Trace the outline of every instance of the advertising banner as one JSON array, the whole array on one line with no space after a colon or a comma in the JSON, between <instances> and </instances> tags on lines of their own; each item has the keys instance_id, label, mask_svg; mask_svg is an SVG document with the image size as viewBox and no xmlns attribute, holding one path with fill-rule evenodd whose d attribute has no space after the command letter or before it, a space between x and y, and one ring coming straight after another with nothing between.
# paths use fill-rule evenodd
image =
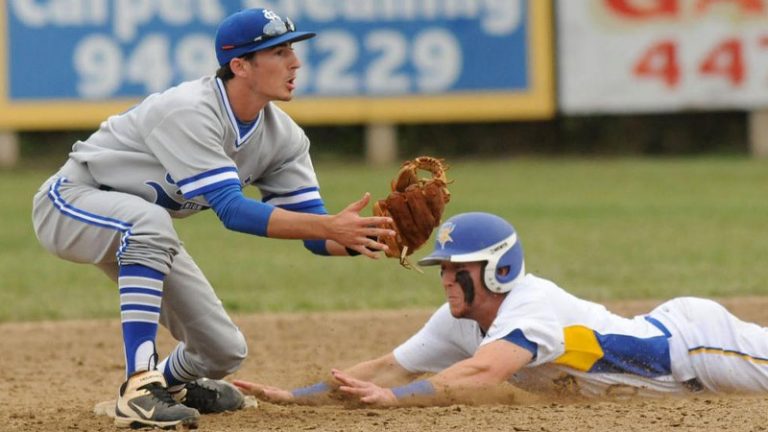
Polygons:
<instances>
[{"instance_id":1,"label":"advertising banner","mask_svg":"<svg viewBox=\"0 0 768 432\"><path fill-rule=\"evenodd\" d=\"M145 96L190 79L214 73L217 67L213 46L214 31L222 18L244 7L265 7L292 19L300 30L316 31L319 37L293 45L302 61L295 101L284 105L299 121L313 123L456 121L551 117L554 107L551 37L551 1L545 0L79 0L7 0L0 14L0 64L0 127L45 128L93 125L108 115L126 109Z\"/></svg>"},{"instance_id":2,"label":"advertising banner","mask_svg":"<svg viewBox=\"0 0 768 432\"><path fill-rule=\"evenodd\" d=\"M558 41L558 71L560 107L566 113L610 113L676 111L685 110L756 109L768 104L768 0L557 0Z\"/></svg>"}]
</instances>

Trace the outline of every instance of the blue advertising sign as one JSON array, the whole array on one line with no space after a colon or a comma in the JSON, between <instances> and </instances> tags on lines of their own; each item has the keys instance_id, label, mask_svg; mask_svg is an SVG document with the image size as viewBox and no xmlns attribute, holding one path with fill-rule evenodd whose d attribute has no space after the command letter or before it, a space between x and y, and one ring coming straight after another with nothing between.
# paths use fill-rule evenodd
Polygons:
<instances>
[{"instance_id":1,"label":"blue advertising sign","mask_svg":"<svg viewBox=\"0 0 768 432\"><path fill-rule=\"evenodd\" d=\"M284 107L302 121L336 123L379 121L439 121L550 116L554 108L551 63L551 0L82 0L8 0L0 17L6 24L6 34L0 34L0 62L5 80L0 86L0 126L56 127L50 123L70 124L61 115L79 118L74 123L93 123L151 93L161 91L180 82L214 73L217 67L213 45L216 26L225 16L242 8L265 7L292 19L300 30L316 31L319 37L293 45L304 65L299 73L296 101ZM57 113L45 123L39 111ZM38 116L27 117L26 110L37 110Z\"/></svg>"}]
</instances>

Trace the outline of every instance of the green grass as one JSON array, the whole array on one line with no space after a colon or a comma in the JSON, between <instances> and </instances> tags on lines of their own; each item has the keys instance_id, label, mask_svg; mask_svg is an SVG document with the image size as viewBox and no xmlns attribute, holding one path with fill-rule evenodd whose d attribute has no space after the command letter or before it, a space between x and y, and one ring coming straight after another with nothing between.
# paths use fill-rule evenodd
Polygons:
<instances>
[{"instance_id":1,"label":"green grass","mask_svg":"<svg viewBox=\"0 0 768 432\"><path fill-rule=\"evenodd\" d=\"M526 253L528 271L553 280L573 293L597 301L634 298L667 298L679 295L715 296L768 295L768 266L764 265L768 242L768 162L737 158L695 158L689 159L519 159L492 161L454 160L450 169L452 201L447 208L448 215L473 210L489 211L506 217L518 228ZM395 260L344 259L316 257L305 251L299 242L264 239L226 231L211 213L176 221L180 236L231 312L288 311L433 307L443 300L435 268L427 269L425 275L401 269ZM117 317L117 289L94 267L66 262L50 255L37 244L30 223L30 197L50 172L26 169L0 172L0 192L5 199L0 211L0 321L103 317ZM366 191L382 198L396 167L372 168L322 161L316 167L328 209L334 213ZM416 253L416 258L427 254L428 246Z\"/></svg>"}]
</instances>

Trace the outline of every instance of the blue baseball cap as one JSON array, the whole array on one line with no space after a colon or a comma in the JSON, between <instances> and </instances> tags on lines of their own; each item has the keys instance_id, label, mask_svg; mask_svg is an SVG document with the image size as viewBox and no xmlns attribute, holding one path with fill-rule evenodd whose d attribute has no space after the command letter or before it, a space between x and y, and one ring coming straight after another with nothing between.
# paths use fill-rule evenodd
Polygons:
<instances>
[{"instance_id":1,"label":"blue baseball cap","mask_svg":"<svg viewBox=\"0 0 768 432\"><path fill-rule=\"evenodd\" d=\"M301 41L314 37L316 34L312 32L298 32L290 19L281 17L269 9L254 8L239 11L225 18L219 25L215 39L216 56L220 66L226 65L233 59L249 53L261 50L285 43Z\"/></svg>"}]
</instances>

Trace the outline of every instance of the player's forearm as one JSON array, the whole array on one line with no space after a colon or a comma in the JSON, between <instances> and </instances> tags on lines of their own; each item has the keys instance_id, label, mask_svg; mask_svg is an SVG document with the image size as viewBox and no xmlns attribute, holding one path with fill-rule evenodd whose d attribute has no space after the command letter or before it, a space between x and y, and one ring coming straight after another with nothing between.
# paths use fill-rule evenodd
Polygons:
<instances>
[{"instance_id":1,"label":"player's forearm","mask_svg":"<svg viewBox=\"0 0 768 432\"><path fill-rule=\"evenodd\" d=\"M358 379L372 382L380 386L396 386L407 382L413 379L417 374L412 373L401 366L397 361L392 353L389 353L376 359L357 364L345 370L346 373Z\"/></svg>"},{"instance_id":2,"label":"player's forearm","mask_svg":"<svg viewBox=\"0 0 768 432\"><path fill-rule=\"evenodd\" d=\"M404 385L389 388L384 390L390 392L391 396L385 396L383 405L416 406L429 406L448 405L476 400L483 395L503 382L482 371L465 369L461 375L455 374L440 377L436 376L426 379L411 382Z\"/></svg>"},{"instance_id":3,"label":"player's forearm","mask_svg":"<svg viewBox=\"0 0 768 432\"><path fill-rule=\"evenodd\" d=\"M302 239L309 250L320 255L349 255L364 254L370 258L378 258L377 251L387 249L386 244L374 240L382 236L391 236L395 234L392 229L378 227L391 225L391 217L360 217L359 212L369 201L371 195L365 194L363 198L349 205L340 213L333 215L289 211L245 197L236 185L205 193L205 197L220 219L228 229L257 235L283 239ZM320 210L325 211L321 205Z\"/></svg>"},{"instance_id":4,"label":"player's forearm","mask_svg":"<svg viewBox=\"0 0 768 432\"><path fill-rule=\"evenodd\" d=\"M275 238L288 239L301 239L310 240L331 238L332 233L332 219L329 215L301 212L287 211L244 196L238 187L232 186L206 193L205 197L219 218L227 228L236 231Z\"/></svg>"},{"instance_id":5,"label":"player's forearm","mask_svg":"<svg viewBox=\"0 0 768 432\"><path fill-rule=\"evenodd\" d=\"M331 216L296 212L275 208L269 219L266 232L267 236L271 238L290 239L326 239L331 236L330 221Z\"/></svg>"},{"instance_id":6,"label":"player's forearm","mask_svg":"<svg viewBox=\"0 0 768 432\"><path fill-rule=\"evenodd\" d=\"M431 380L419 380L406 385L388 389L392 396L392 403L382 403L383 406L442 406L469 403L473 404L509 402L514 402L519 394L518 390L506 383L480 385L477 381L471 385L463 386L456 383L452 383L446 386L436 386Z\"/></svg>"},{"instance_id":7,"label":"player's forearm","mask_svg":"<svg viewBox=\"0 0 768 432\"><path fill-rule=\"evenodd\" d=\"M458 362L437 374L430 379L436 388L449 388L453 387L472 388L491 386L505 382L515 373L532 360L533 354L517 345L503 340L499 340L480 347L473 357Z\"/></svg>"},{"instance_id":8,"label":"player's forearm","mask_svg":"<svg viewBox=\"0 0 768 432\"><path fill-rule=\"evenodd\" d=\"M514 344L502 340L493 342L480 348L473 357L459 362L435 375L421 385L416 385L412 383L413 391L407 387L390 389L397 398L397 404L406 405L414 403L419 404L435 404L454 403L467 398L475 399L479 396L490 393L490 389L497 388L532 359L532 353Z\"/></svg>"},{"instance_id":9,"label":"player's forearm","mask_svg":"<svg viewBox=\"0 0 768 432\"><path fill-rule=\"evenodd\" d=\"M359 363L346 369L345 373L355 378L372 382L382 386L393 386L405 383L413 379L416 375L403 368L395 359L393 353L389 353L376 359ZM292 399L294 403L305 404L318 404L327 402L329 394L338 388L338 383L332 380L320 382L291 390Z\"/></svg>"},{"instance_id":10,"label":"player's forearm","mask_svg":"<svg viewBox=\"0 0 768 432\"><path fill-rule=\"evenodd\" d=\"M442 392L448 392L458 389L462 389L483 388L500 384L506 381L506 377L499 376L493 369L491 365L466 364L468 365L455 365L430 378L430 381L436 389Z\"/></svg>"}]
</instances>

